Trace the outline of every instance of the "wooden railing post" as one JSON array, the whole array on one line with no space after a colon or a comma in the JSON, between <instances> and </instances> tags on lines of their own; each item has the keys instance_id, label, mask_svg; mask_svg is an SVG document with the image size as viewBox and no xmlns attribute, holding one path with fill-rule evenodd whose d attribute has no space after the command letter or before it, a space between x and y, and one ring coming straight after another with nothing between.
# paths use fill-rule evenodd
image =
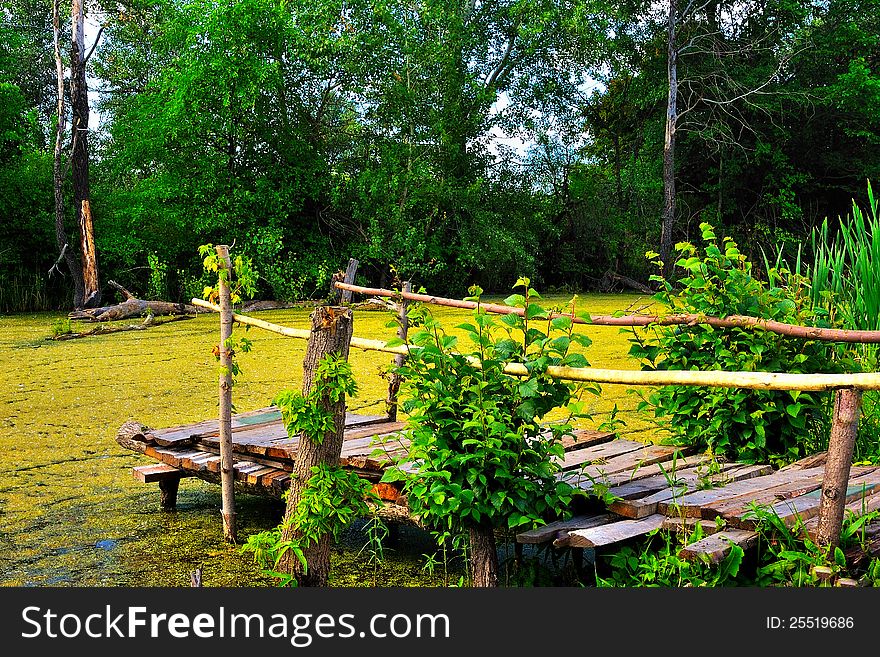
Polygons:
<instances>
[{"instance_id":1,"label":"wooden railing post","mask_svg":"<svg viewBox=\"0 0 880 657\"><path fill-rule=\"evenodd\" d=\"M396 421L398 409L398 395L401 383L401 377L396 371L391 373L389 384L388 396L386 401L387 413L387 417L389 421ZM397 337L406 343L408 332L408 302L406 298L402 297L398 303L398 324ZM395 368L401 367L404 363L406 357L402 354L396 354L393 361ZM412 285L410 281L403 282L402 292L409 293L412 291Z\"/></svg>"},{"instance_id":2,"label":"wooden railing post","mask_svg":"<svg viewBox=\"0 0 880 657\"><path fill-rule=\"evenodd\" d=\"M347 266L343 282L349 284L354 284L357 271L359 265L359 261L351 257ZM342 290L340 296L341 304L346 305L351 303L352 297L352 292L349 290Z\"/></svg>"},{"instance_id":3,"label":"wooden railing post","mask_svg":"<svg viewBox=\"0 0 880 657\"><path fill-rule=\"evenodd\" d=\"M835 547L839 545L854 447L856 438L862 393L861 389L844 389L836 391L828 452L821 492L818 522L817 542L820 546Z\"/></svg>"},{"instance_id":4,"label":"wooden railing post","mask_svg":"<svg viewBox=\"0 0 880 657\"><path fill-rule=\"evenodd\" d=\"M230 286L232 269L228 246L219 244L215 250L221 261L221 270L219 274L220 336L219 348L220 362L219 389L219 424L221 488L223 528L224 536L227 541L236 542L236 517L234 493L234 470L231 423L232 395L232 356L226 343L232 334L233 317Z\"/></svg>"},{"instance_id":5,"label":"wooden railing post","mask_svg":"<svg viewBox=\"0 0 880 657\"><path fill-rule=\"evenodd\" d=\"M295 541L303 538L303 531L293 521L309 480L312 476L312 468L323 464L333 467L338 466L343 444L346 410L346 398L334 401L326 393L322 393L317 403L322 410L331 413L334 418L334 427L322 436L300 436L283 525L282 541ZM344 359L348 358L353 330L353 314L351 309L342 307L317 307L311 316L311 329L303 365L303 396L307 396L315 385L318 365L327 354L334 354ZM327 586L330 567L330 535L326 533L301 548L307 567L290 549L283 555L276 566L280 572L291 574L300 586Z\"/></svg>"}]
</instances>

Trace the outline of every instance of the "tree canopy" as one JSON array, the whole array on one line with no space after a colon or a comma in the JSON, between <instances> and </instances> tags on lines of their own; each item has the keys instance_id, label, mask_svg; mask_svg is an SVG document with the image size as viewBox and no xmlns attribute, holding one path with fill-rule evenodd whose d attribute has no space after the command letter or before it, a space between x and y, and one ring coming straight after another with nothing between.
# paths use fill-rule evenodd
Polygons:
<instances>
[{"instance_id":1,"label":"tree canopy","mask_svg":"<svg viewBox=\"0 0 880 657\"><path fill-rule=\"evenodd\" d=\"M325 295L331 275L353 256L361 260L361 276L376 285L411 278L437 292L460 294L472 283L490 290L507 289L519 275L529 275L542 287L601 288L620 275L646 282L650 266L643 254L659 245L663 202L663 142L667 111L669 47L668 5L627 0L242 0L220 4L202 0L87 1L89 49L101 25L101 39L88 63L92 105L100 120L91 137L91 201L101 273L145 294L181 300L201 292L198 244L228 242L253 259L260 274L260 296L290 299ZM674 241L686 239L707 219L753 251L782 242L800 243L823 218L845 214L880 168L880 8L871 0L712 0L690 3L679 0L676 38L678 98ZM54 240L51 155L55 118L51 1L13 0L0 16L0 210L11 219L0 236L0 276L42 286L44 304L63 305L63 281L46 273L59 256Z\"/></svg>"}]
</instances>

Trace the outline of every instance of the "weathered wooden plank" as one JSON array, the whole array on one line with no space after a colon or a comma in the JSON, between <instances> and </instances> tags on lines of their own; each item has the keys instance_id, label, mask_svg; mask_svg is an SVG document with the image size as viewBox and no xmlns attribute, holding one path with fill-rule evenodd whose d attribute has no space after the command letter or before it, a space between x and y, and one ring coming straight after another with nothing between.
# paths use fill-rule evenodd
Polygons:
<instances>
[{"instance_id":1,"label":"weathered wooden plank","mask_svg":"<svg viewBox=\"0 0 880 657\"><path fill-rule=\"evenodd\" d=\"M698 526L700 527L704 536L708 536L717 533L720 529L716 522L699 518L665 517L661 529L682 534L690 534L695 531Z\"/></svg>"},{"instance_id":2,"label":"weathered wooden plank","mask_svg":"<svg viewBox=\"0 0 880 657\"><path fill-rule=\"evenodd\" d=\"M821 498L821 490L818 489L795 498L782 501L770 507L770 511L777 514L784 523L789 526L794 525L797 519L807 520L818 515ZM846 504L875 496L880 489L880 472L872 472L864 476L851 478L845 499ZM755 521L747 510L741 516L730 519L731 524L745 528L754 527Z\"/></svg>"},{"instance_id":3,"label":"weathered wooden plank","mask_svg":"<svg viewBox=\"0 0 880 657\"><path fill-rule=\"evenodd\" d=\"M707 559L711 563L720 563L730 552L733 545L738 545L745 550L756 544L759 536L756 532L739 529L726 529L726 530L713 534L681 549L678 556L686 560Z\"/></svg>"},{"instance_id":4,"label":"weathered wooden plank","mask_svg":"<svg viewBox=\"0 0 880 657\"><path fill-rule=\"evenodd\" d=\"M863 499L860 497L846 505L845 510L845 518L848 512L858 517L880 509L880 494L875 494ZM808 519L804 522L804 528L813 540L817 539L818 523L818 515ZM868 529L867 534L871 535L880 534L880 521L875 521Z\"/></svg>"},{"instance_id":5,"label":"weathered wooden plank","mask_svg":"<svg viewBox=\"0 0 880 657\"><path fill-rule=\"evenodd\" d=\"M637 499L669 488L671 481L697 482L700 477L706 477L710 476L704 467L696 466L672 469L671 465L665 474L657 474L653 476L626 482L618 485L609 487L608 493L621 499ZM740 463L730 463L719 464L719 473L742 467Z\"/></svg>"},{"instance_id":6,"label":"weathered wooden plank","mask_svg":"<svg viewBox=\"0 0 880 657\"><path fill-rule=\"evenodd\" d=\"M677 453L692 452L692 449L657 445L647 445L643 448L605 459L602 463L583 467L581 471L583 475L598 481L607 475L625 471L631 471L642 467L673 460Z\"/></svg>"},{"instance_id":7,"label":"weathered wooden plank","mask_svg":"<svg viewBox=\"0 0 880 657\"><path fill-rule=\"evenodd\" d=\"M645 448L645 443L624 439L617 439L602 444L567 452L560 463L562 470L569 470L583 465L606 460L626 453Z\"/></svg>"},{"instance_id":8,"label":"weathered wooden plank","mask_svg":"<svg viewBox=\"0 0 880 657\"><path fill-rule=\"evenodd\" d=\"M673 459L675 463L675 470L682 470L708 461L704 455L694 455L675 459L671 458L664 462L659 462L652 465L646 465L630 470L618 472L611 474L605 472L602 476L591 479L581 475L579 470L564 471L557 474L557 479L564 481L575 487L588 491L592 489L595 484L599 484L607 486L613 486L635 481L669 472L672 467Z\"/></svg>"},{"instance_id":9,"label":"weathered wooden plank","mask_svg":"<svg viewBox=\"0 0 880 657\"><path fill-rule=\"evenodd\" d=\"M572 435L564 436L560 442L566 452L602 444L609 442L615 439L615 434L611 432L605 432L583 429L572 431Z\"/></svg>"},{"instance_id":10,"label":"weathered wooden plank","mask_svg":"<svg viewBox=\"0 0 880 657\"><path fill-rule=\"evenodd\" d=\"M792 470L800 470L824 465L827 459L827 451L823 451L815 454L810 455L781 468L779 471L782 472Z\"/></svg>"},{"instance_id":11,"label":"weathered wooden plank","mask_svg":"<svg viewBox=\"0 0 880 657\"><path fill-rule=\"evenodd\" d=\"M769 488L779 485L805 481L813 479L822 473L823 468L810 468L810 469L781 472L775 472L746 480L739 480L728 484L722 487L696 491L662 502L658 503L658 511L670 515L684 515L694 517L700 517L702 507L708 505L739 496L756 494Z\"/></svg>"},{"instance_id":12,"label":"weathered wooden plank","mask_svg":"<svg viewBox=\"0 0 880 657\"><path fill-rule=\"evenodd\" d=\"M609 523L615 521L616 517L611 514L595 514L591 515L581 515L565 520L554 521L542 526L516 535L516 542L524 544L539 544L555 540L567 535L568 531L579 529L585 529Z\"/></svg>"},{"instance_id":13,"label":"weathered wooden plank","mask_svg":"<svg viewBox=\"0 0 880 657\"><path fill-rule=\"evenodd\" d=\"M278 471L278 469L266 466L246 474L245 479L249 484L256 485L261 485L263 482L263 478L267 475Z\"/></svg>"},{"instance_id":14,"label":"weathered wooden plank","mask_svg":"<svg viewBox=\"0 0 880 657\"><path fill-rule=\"evenodd\" d=\"M154 464L139 466L132 468L132 474L135 478L144 483L150 483L191 476L192 475L181 470L165 464Z\"/></svg>"},{"instance_id":15,"label":"weathered wooden plank","mask_svg":"<svg viewBox=\"0 0 880 657\"><path fill-rule=\"evenodd\" d=\"M711 503L703 506L701 513L702 518L711 519L720 516L727 518L733 518L741 516L748 508L754 505L765 506L774 504L782 500L795 498L815 490L821 486L822 476L818 475L804 480L785 483L743 495Z\"/></svg>"},{"instance_id":16,"label":"weathered wooden plank","mask_svg":"<svg viewBox=\"0 0 880 657\"><path fill-rule=\"evenodd\" d=\"M655 514L647 517L635 520L622 520L592 528L569 531L566 537L555 540L553 545L566 545L570 547L600 547L610 545L641 536L661 527L665 516L659 514Z\"/></svg>"},{"instance_id":17,"label":"weathered wooden plank","mask_svg":"<svg viewBox=\"0 0 880 657\"><path fill-rule=\"evenodd\" d=\"M676 484L675 488L668 487L650 495L638 499L622 500L612 504L614 512L629 518L642 518L657 512L667 515L682 515L676 504L685 499L703 484L716 484L725 483L726 487L735 483L763 476L773 469L768 465L739 465L714 475L704 476L696 475L689 470L684 475L675 477ZM699 513L690 513L691 516L700 517Z\"/></svg>"}]
</instances>

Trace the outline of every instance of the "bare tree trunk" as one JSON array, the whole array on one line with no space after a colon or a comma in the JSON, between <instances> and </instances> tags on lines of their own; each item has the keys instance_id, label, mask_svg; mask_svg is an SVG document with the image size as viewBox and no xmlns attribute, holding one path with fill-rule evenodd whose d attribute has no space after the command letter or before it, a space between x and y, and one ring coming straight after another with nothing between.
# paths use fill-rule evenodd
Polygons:
<instances>
[{"instance_id":1,"label":"bare tree trunk","mask_svg":"<svg viewBox=\"0 0 880 657\"><path fill-rule=\"evenodd\" d=\"M304 532L290 521L295 515L313 467L323 464L334 466L338 465L342 447L346 408L345 398L333 403L326 395L322 395L318 403L323 409L332 413L334 417L334 430L326 434L320 444L306 436L302 436L294 467L284 520L283 541L295 541L302 538ZM333 353L347 359L353 330L353 316L350 309L341 307L319 307L311 314L311 330L303 366L303 396L308 395L314 385L318 362L326 355ZM300 586L327 586L330 567L330 536L326 534L303 548L307 569L289 549L278 563L278 570L293 575Z\"/></svg>"},{"instance_id":2,"label":"bare tree trunk","mask_svg":"<svg viewBox=\"0 0 880 657\"><path fill-rule=\"evenodd\" d=\"M232 353L226 343L232 334L233 317L230 285L232 270L228 247L224 245L217 245L216 251L222 262L225 273L221 271L219 279L220 325L220 337L219 348L221 372L219 376L219 420L222 511L224 538L230 542L236 542L236 518L234 488L234 469L231 422L232 396Z\"/></svg>"},{"instance_id":3,"label":"bare tree trunk","mask_svg":"<svg viewBox=\"0 0 880 657\"><path fill-rule=\"evenodd\" d=\"M86 84L84 30L84 0L72 0L71 89L72 123L72 151L71 158L74 205L80 230L83 289L82 307L100 306L101 298L94 242L94 234L90 204L88 136L89 120L88 88Z\"/></svg>"},{"instance_id":4,"label":"bare tree trunk","mask_svg":"<svg viewBox=\"0 0 880 657\"><path fill-rule=\"evenodd\" d=\"M60 254L59 261L63 259L70 274L74 285L74 308L82 308L84 290L82 272L71 245L65 228L62 163L62 145L66 124L66 117L64 83L64 70L60 47L60 0L53 0L53 25L57 88L57 120L55 140L53 168L53 178L56 244Z\"/></svg>"},{"instance_id":5,"label":"bare tree trunk","mask_svg":"<svg viewBox=\"0 0 880 657\"><path fill-rule=\"evenodd\" d=\"M845 389L836 391L833 415L833 420L823 481L818 520L818 530L817 545L835 548L839 545L855 442L856 439L862 392L856 389Z\"/></svg>"},{"instance_id":6,"label":"bare tree trunk","mask_svg":"<svg viewBox=\"0 0 880 657\"><path fill-rule=\"evenodd\" d=\"M664 143L663 164L664 205L661 227L660 258L663 263L663 276L668 279L672 273L673 265L672 261L673 231L676 218L675 144L677 116L678 79L677 72L677 49L676 38L678 11L678 0L669 0L668 31L668 81L669 85Z\"/></svg>"},{"instance_id":7,"label":"bare tree trunk","mask_svg":"<svg viewBox=\"0 0 880 657\"><path fill-rule=\"evenodd\" d=\"M469 527L469 537L470 559L472 574L472 583L474 587L498 587L498 563L495 538L492 527Z\"/></svg>"}]
</instances>

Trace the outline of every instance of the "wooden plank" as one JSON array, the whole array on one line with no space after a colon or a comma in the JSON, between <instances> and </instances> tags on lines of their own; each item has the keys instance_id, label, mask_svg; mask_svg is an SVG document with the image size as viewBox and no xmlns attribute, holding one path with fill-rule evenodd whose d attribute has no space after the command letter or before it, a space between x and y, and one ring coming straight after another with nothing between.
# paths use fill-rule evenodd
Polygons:
<instances>
[{"instance_id":1,"label":"wooden plank","mask_svg":"<svg viewBox=\"0 0 880 657\"><path fill-rule=\"evenodd\" d=\"M602 464L585 466L580 472L585 476L598 480L607 475L625 471L631 471L642 467L664 462L671 462L677 453L685 456L687 452L692 452L692 448L687 448L653 445L648 445L640 449L606 459Z\"/></svg>"},{"instance_id":2,"label":"wooden plank","mask_svg":"<svg viewBox=\"0 0 880 657\"><path fill-rule=\"evenodd\" d=\"M576 468L582 465L601 461L646 447L645 443L623 439L617 439L609 442L566 453L561 463L562 470L568 470Z\"/></svg>"},{"instance_id":3,"label":"wooden plank","mask_svg":"<svg viewBox=\"0 0 880 657\"><path fill-rule=\"evenodd\" d=\"M615 439L615 434L611 432L604 432L582 429L572 431L572 435L564 436L561 441L563 448L566 452L602 444L609 442Z\"/></svg>"},{"instance_id":4,"label":"wooden plank","mask_svg":"<svg viewBox=\"0 0 880 657\"><path fill-rule=\"evenodd\" d=\"M706 520L699 518L666 517L662 524L661 529L681 534L690 534L694 532L699 525L704 536L708 536L717 533L720 529L715 521Z\"/></svg>"},{"instance_id":5,"label":"wooden plank","mask_svg":"<svg viewBox=\"0 0 880 657\"><path fill-rule=\"evenodd\" d=\"M592 528L570 531L567 536L554 542L554 544L566 545L570 547L600 547L610 545L641 536L661 527L664 519L663 515L655 514L644 518L635 520L623 520Z\"/></svg>"},{"instance_id":6,"label":"wooden plank","mask_svg":"<svg viewBox=\"0 0 880 657\"><path fill-rule=\"evenodd\" d=\"M611 474L607 473L592 480L583 476L576 470L565 471L557 474L557 479L564 481L575 487L588 491L592 489L595 483L610 486L618 485L658 475L662 476L664 472L669 472L673 459L669 459L664 462L638 467L632 470L623 471ZM682 470L708 461L704 455L695 455L675 459L675 470Z\"/></svg>"},{"instance_id":7,"label":"wooden plank","mask_svg":"<svg viewBox=\"0 0 880 657\"><path fill-rule=\"evenodd\" d=\"M733 482L722 487L705 490L695 491L679 497L660 502L658 506L658 511L667 515L684 515L692 517L701 517L701 507L739 496L755 494L766 489L779 485L806 481L814 479L817 475L821 476L823 468L810 468L810 469L781 472L774 472L766 475Z\"/></svg>"},{"instance_id":8,"label":"wooden plank","mask_svg":"<svg viewBox=\"0 0 880 657\"><path fill-rule=\"evenodd\" d=\"M818 515L821 498L821 490L817 489L793 499L785 500L770 507L770 511L777 514L784 523L789 526L795 525L796 519L807 520ZM872 472L867 475L850 480L845 499L845 504L870 498L880 491L880 472ZM750 517L749 511L744 511L742 516L730 519L731 524L745 528L753 527L756 521Z\"/></svg>"},{"instance_id":9,"label":"wooden plank","mask_svg":"<svg viewBox=\"0 0 880 657\"><path fill-rule=\"evenodd\" d=\"M695 491L702 481L709 483L716 483L726 482L726 486L765 475L773 469L768 465L740 465L715 475L705 477L695 476L687 471L683 477L675 477L680 484L673 489L668 487L650 495L637 499L619 501L612 504L614 512L629 518L642 518L657 512L667 515L682 515L677 509L674 503L680 502ZM692 517L700 517L699 513L691 513Z\"/></svg>"},{"instance_id":10,"label":"wooden plank","mask_svg":"<svg viewBox=\"0 0 880 657\"><path fill-rule=\"evenodd\" d=\"M670 469L666 473L626 482L609 488L608 493L622 499L638 499L669 488L670 480L685 480L689 482L697 482L701 476L709 477L707 471L699 466L683 468L676 468L675 472ZM742 467L739 463L719 464L719 471L723 472Z\"/></svg>"},{"instance_id":11,"label":"wooden plank","mask_svg":"<svg viewBox=\"0 0 880 657\"><path fill-rule=\"evenodd\" d=\"M845 518L850 513L858 517L880 509L880 494L876 494L868 497L863 500L861 497L847 504L845 508ZM808 519L804 522L804 528L813 540L817 539L818 521L818 515ZM869 527L868 534L880 533L880 521L876 521Z\"/></svg>"},{"instance_id":12,"label":"wooden plank","mask_svg":"<svg viewBox=\"0 0 880 657\"><path fill-rule=\"evenodd\" d=\"M767 506L772 505L782 500L795 498L820 488L822 483L822 476L820 475L809 479L782 484L744 495L722 500L705 505L700 513L703 518L710 519L720 516L727 518L735 518L740 516L752 505Z\"/></svg>"},{"instance_id":13,"label":"wooden plank","mask_svg":"<svg viewBox=\"0 0 880 657\"><path fill-rule=\"evenodd\" d=\"M192 475L184 472L179 469L160 463L140 466L132 468L132 473L133 477L144 483L150 483L169 480L170 479L178 479Z\"/></svg>"},{"instance_id":14,"label":"wooden plank","mask_svg":"<svg viewBox=\"0 0 880 657\"><path fill-rule=\"evenodd\" d=\"M555 540L567 535L568 531L599 526L617 520L613 514L595 514L593 515L580 515L567 520L554 521L542 526L516 535L516 542L524 544L539 544Z\"/></svg>"},{"instance_id":15,"label":"wooden plank","mask_svg":"<svg viewBox=\"0 0 880 657\"><path fill-rule=\"evenodd\" d=\"M681 549L678 556L686 560L707 559L711 563L720 563L730 552L733 545L738 545L745 550L756 544L759 536L756 532L739 529L726 529L726 530L713 534Z\"/></svg>"},{"instance_id":16,"label":"wooden plank","mask_svg":"<svg viewBox=\"0 0 880 657\"><path fill-rule=\"evenodd\" d=\"M249 484L256 485L261 485L265 476L278 471L278 469L266 466L252 472L247 473L245 479Z\"/></svg>"}]
</instances>

